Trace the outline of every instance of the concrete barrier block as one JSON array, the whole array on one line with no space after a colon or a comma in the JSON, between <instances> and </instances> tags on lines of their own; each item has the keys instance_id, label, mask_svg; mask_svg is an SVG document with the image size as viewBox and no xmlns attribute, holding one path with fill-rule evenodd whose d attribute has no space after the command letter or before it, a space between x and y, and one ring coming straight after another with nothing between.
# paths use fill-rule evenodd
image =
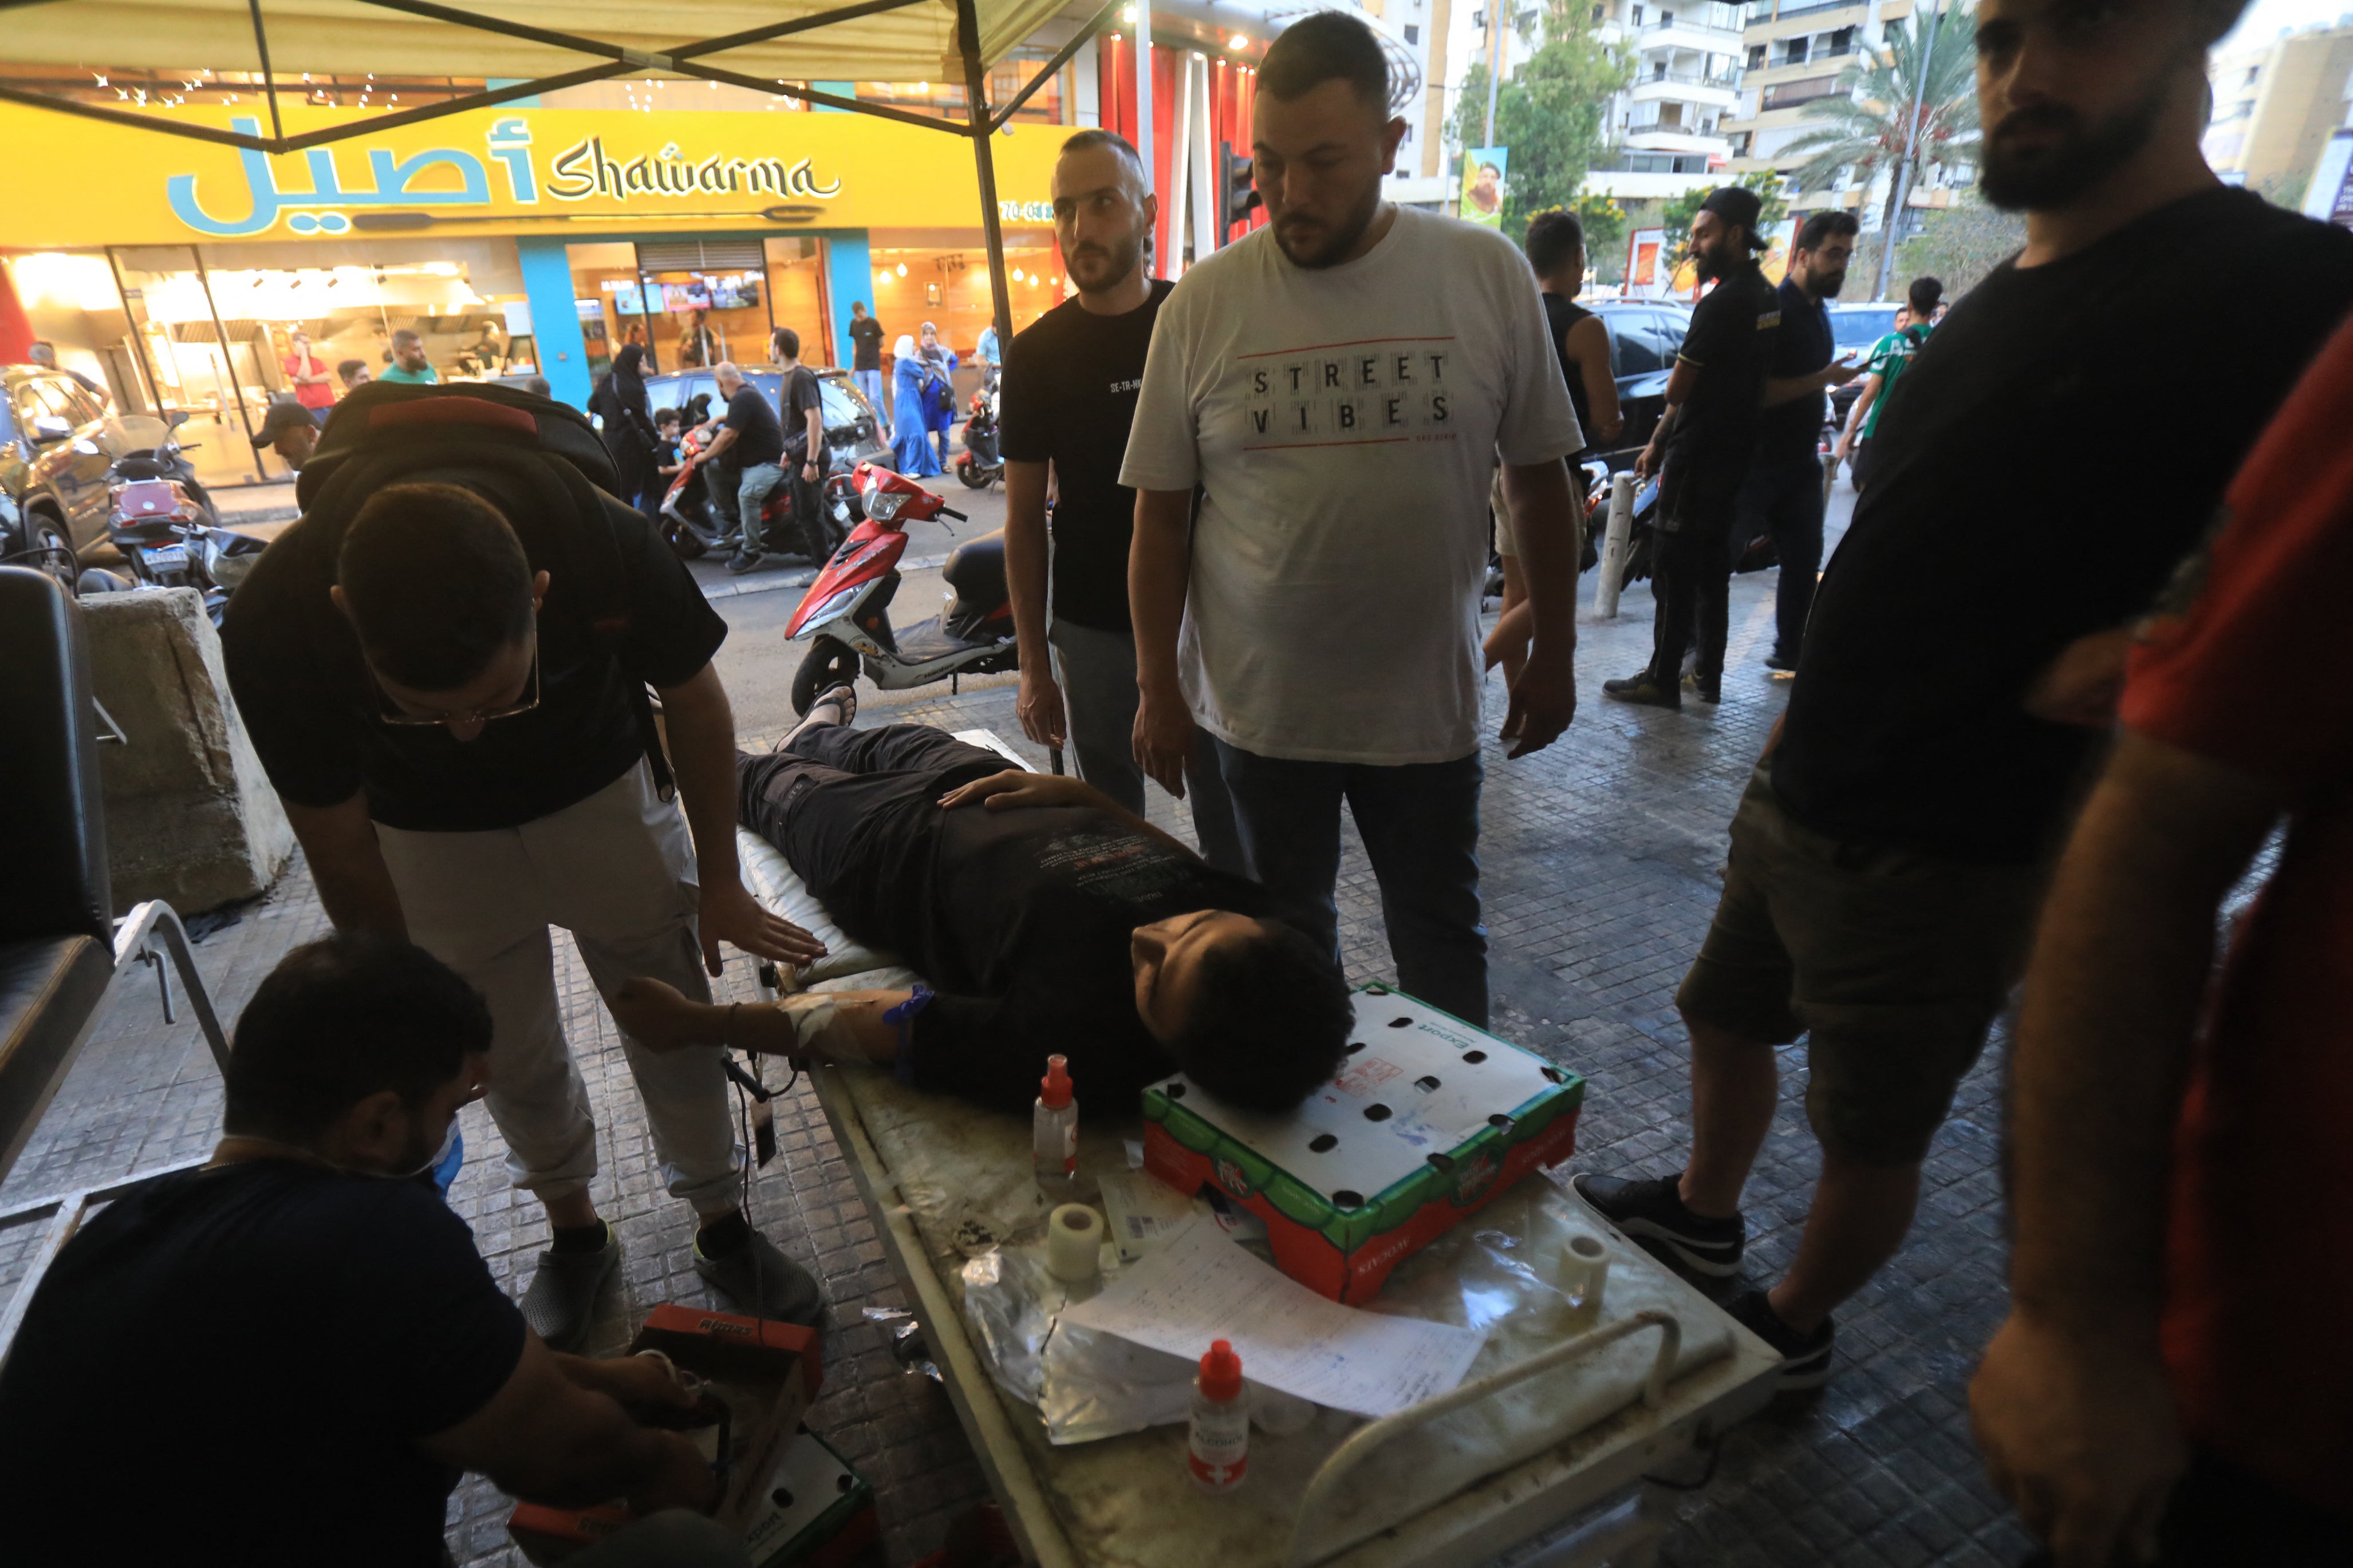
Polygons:
<instances>
[{"instance_id":1,"label":"concrete barrier block","mask_svg":"<svg viewBox=\"0 0 2353 1568\"><path fill-rule=\"evenodd\" d=\"M129 741L100 749L115 908L119 915L143 900L162 898L185 914L253 896L267 889L289 861L294 847L293 833L230 698L219 637L193 589L98 595L83 599L97 697Z\"/></svg>"}]
</instances>

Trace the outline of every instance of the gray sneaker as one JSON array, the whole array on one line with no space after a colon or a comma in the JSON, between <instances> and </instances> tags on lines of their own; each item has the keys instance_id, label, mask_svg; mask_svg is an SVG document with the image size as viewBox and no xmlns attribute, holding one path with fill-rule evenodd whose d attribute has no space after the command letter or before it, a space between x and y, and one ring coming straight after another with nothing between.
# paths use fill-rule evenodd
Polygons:
<instances>
[{"instance_id":1,"label":"gray sneaker","mask_svg":"<svg viewBox=\"0 0 2353 1568\"><path fill-rule=\"evenodd\" d=\"M575 1352L587 1336L598 1295L607 1280L617 1270L622 1246L608 1225L607 1246L595 1252L542 1252L536 1272L520 1304L527 1323L553 1351Z\"/></svg>"},{"instance_id":2,"label":"gray sneaker","mask_svg":"<svg viewBox=\"0 0 2353 1568\"><path fill-rule=\"evenodd\" d=\"M692 1253L693 1267L701 1277L752 1316L812 1328L820 1324L826 1305L820 1287L813 1276L788 1258L763 1235L754 1229L748 1245L718 1260L706 1258L697 1243Z\"/></svg>"}]
</instances>

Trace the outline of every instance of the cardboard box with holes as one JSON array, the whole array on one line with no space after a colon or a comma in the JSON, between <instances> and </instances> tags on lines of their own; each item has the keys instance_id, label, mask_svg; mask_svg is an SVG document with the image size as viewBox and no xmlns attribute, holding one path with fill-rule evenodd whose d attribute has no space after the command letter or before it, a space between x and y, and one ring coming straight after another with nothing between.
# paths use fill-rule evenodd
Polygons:
<instances>
[{"instance_id":1,"label":"cardboard box with holes","mask_svg":"<svg viewBox=\"0 0 2353 1568\"><path fill-rule=\"evenodd\" d=\"M1276 1264L1289 1276L1335 1300L1354 1304L1372 1298L1394 1267L1522 1176L1570 1155L1585 1084L1579 1076L1401 993L1369 985L1358 992L1347 1055L1337 1076L1290 1116L1271 1117L1220 1104L1181 1076L1145 1090L1145 1169L1187 1195L1211 1186L1265 1221Z\"/></svg>"},{"instance_id":2,"label":"cardboard box with holes","mask_svg":"<svg viewBox=\"0 0 2353 1568\"><path fill-rule=\"evenodd\" d=\"M667 1304L655 1308L629 1347L631 1352L659 1349L681 1369L703 1379L723 1414L691 1433L723 1471L726 1485L713 1517L744 1537L754 1568L846 1563L875 1537L876 1524L871 1487L800 1423L822 1380L815 1331L769 1321ZM627 1507L616 1502L578 1510L520 1503L509 1518L509 1532L533 1563L555 1564L632 1521Z\"/></svg>"}]
</instances>

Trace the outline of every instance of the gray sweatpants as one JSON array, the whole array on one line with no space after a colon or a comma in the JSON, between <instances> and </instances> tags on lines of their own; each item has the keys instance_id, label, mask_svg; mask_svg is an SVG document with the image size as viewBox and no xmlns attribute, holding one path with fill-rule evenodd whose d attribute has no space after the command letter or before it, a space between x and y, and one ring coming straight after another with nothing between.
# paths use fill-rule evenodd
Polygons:
<instances>
[{"instance_id":1,"label":"gray sweatpants","mask_svg":"<svg viewBox=\"0 0 2353 1568\"><path fill-rule=\"evenodd\" d=\"M1085 627L1056 618L1048 632L1064 702L1071 744L1081 777L1139 816L1145 814L1145 775L1133 758L1133 728L1139 702L1133 637ZM1247 877L1250 872L1211 737L1201 730L1186 773L1188 803L1201 855L1215 868Z\"/></svg>"}]
</instances>

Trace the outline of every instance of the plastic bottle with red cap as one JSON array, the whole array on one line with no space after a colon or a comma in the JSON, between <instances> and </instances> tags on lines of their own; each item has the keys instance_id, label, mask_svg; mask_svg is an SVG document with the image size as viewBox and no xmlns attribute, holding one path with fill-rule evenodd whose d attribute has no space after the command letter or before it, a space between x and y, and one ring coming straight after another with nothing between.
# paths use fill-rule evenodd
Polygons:
<instances>
[{"instance_id":1,"label":"plastic bottle with red cap","mask_svg":"<svg viewBox=\"0 0 2353 1568\"><path fill-rule=\"evenodd\" d=\"M1240 1359L1228 1340L1218 1340L1201 1360L1190 1422L1187 1467L1194 1486L1207 1495L1223 1495L1241 1487L1247 1471L1250 1411L1244 1390Z\"/></svg>"},{"instance_id":2,"label":"plastic bottle with red cap","mask_svg":"<svg viewBox=\"0 0 2353 1568\"><path fill-rule=\"evenodd\" d=\"M1038 1178L1051 1193L1066 1190L1076 1179L1078 1110L1065 1057L1054 1054L1047 1058L1047 1068L1033 1114L1033 1166Z\"/></svg>"}]
</instances>

